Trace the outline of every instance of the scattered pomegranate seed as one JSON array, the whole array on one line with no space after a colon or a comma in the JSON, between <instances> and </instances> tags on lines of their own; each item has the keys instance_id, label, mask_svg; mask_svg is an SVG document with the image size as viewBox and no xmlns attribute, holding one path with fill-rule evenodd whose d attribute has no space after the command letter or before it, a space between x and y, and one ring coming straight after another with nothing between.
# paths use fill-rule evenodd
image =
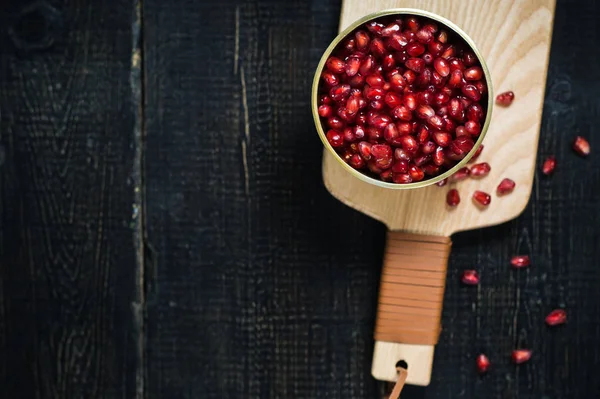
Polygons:
<instances>
[{"instance_id":1,"label":"scattered pomegranate seed","mask_svg":"<svg viewBox=\"0 0 600 399\"><path fill-rule=\"evenodd\" d=\"M512 350L512 359L513 363L517 364L521 364L526 362L530 359L532 355L532 351L527 349L520 349L516 350Z\"/></svg>"},{"instance_id":2,"label":"scattered pomegranate seed","mask_svg":"<svg viewBox=\"0 0 600 399\"><path fill-rule=\"evenodd\" d=\"M497 188L497 194L499 195L503 195L511 193L514 189L516 185L514 181L508 178L504 178L500 183Z\"/></svg>"},{"instance_id":3,"label":"scattered pomegranate seed","mask_svg":"<svg viewBox=\"0 0 600 399\"><path fill-rule=\"evenodd\" d=\"M473 199L479 204L485 207L487 207L491 202L491 196L488 194L482 191L476 190L473 195Z\"/></svg>"},{"instance_id":4,"label":"scattered pomegranate seed","mask_svg":"<svg viewBox=\"0 0 600 399\"><path fill-rule=\"evenodd\" d=\"M325 128L327 140L346 163L372 177L400 184L410 183L437 176L449 170L474 148L474 137L479 135L487 113L485 97L487 90L482 67L463 39L438 27L437 23L424 17L394 17L380 18L367 22L342 41L327 59L321 75L319 91L318 113ZM474 177L488 173L476 164ZM469 168L464 168L453 179L469 174Z\"/></svg>"},{"instance_id":5,"label":"scattered pomegranate seed","mask_svg":"<svg viewBox=\"0 0 600 399\"><path fill-rule=\"evenodd\" d=\"M589 143L585 138L581 136L577 136L574 141L572 146L575 151L576 152L580 155L584 157L586 157L590 152L590 147Z\"/></svg>"},{"instance_id":6,"label":"scattered pomegranate seed","mask_svg":"<svg viewBox=\"0 0 600 399\"><path fill-rule=\"evenodd\" d=\"M545 175L549 175L552 174L556 166L556 158L553 156L549 156L544 162L542 167L542 171Z\"/></svg>"},{"instance_id":7,"label":"scattered pomegranate seed","mask_svg":"<svg viewBox=\"0 0 600 399\"><path fill-rule=\"evenodd\" d=\"M452 189L448 191L446 201L449 206L453 207L457 206L460 202L460 198L459 193L456 189Z\"/></svg>"},{"instance_id":8,"label":"scattered pomegranate seed","mask_svg":"<svg viewBox=\"0 0 600 399\"><path fill-rule=\"evenodd\" d=\"M548 314L545 319L546 324L550 326L554 326L559 325L566 323L566 311L563 309L555 309Z\"/></svg>"},{"instance_id":9,"label":"scattered pomegranate seed","mask_svg":"<svg viewBox=\"0 0 600 399\"><path fill-rule=\"evenodd\" d=\"M479 354L476 359L476 363L477 367L479 373L482 374L486 373L489 369L491 364L488 358L485 354Z\"/></svg>"},{"instance_id":10,"label":"scattered pomegranate seed","mask_svg":"<svg viewBox=\"0 0 600 399\"><path fill-rule=\"evenodd\" d=\"M478 273L474 270L464 270L462 275L461 278L462 283L468 285L478 285L480 281L480 278Z\"/></svg>"},{"instance_id":11,"label":"scattered pomegranate seed","mask_svg":"<svg viewBox=\"0 0 600 399\"><path fill-rule=\"evenodd\" d=\"M498 94L496 97L496 104L504 106L508 106L513 102L514 98L514 94L512 91L508 91Z\"/></svg>"},{"instance_id":12,"label":"scattered pomegranate seed","mask_svg":"<svg viewBox=\"0 0 600 399\"><path fill-rule=\"evenodd\" d=\"M471 167L471 176L476 177L484 177L488 175L491 170L491 169L490 165L486 162L476 164Z\"/></svg>"},{"instance_id":13,"label":"scattered pomegranate seed","mask_svg":"<svg viewBox=\"0 0 600 399\"><path fill-rule=\"evenodd\" d=\"M460 169L455 173L455 174L451 176L453 181L460 181L465 179L469 176L471 172L469 168L468 167L464 167Z\"/></svg>"},{"instance_id":14,"label":"scattered pomegranate seed","mask_svg":"<svg viewBox=\"0 0 600 399\"><path fill-rule=\"evenodd\" d=\"M526 267L530 265L530 257L527 255L516 255L518 256L513 256L511 259L511 263L514 268L521 268Z\"/></svg>"}]
</instances>

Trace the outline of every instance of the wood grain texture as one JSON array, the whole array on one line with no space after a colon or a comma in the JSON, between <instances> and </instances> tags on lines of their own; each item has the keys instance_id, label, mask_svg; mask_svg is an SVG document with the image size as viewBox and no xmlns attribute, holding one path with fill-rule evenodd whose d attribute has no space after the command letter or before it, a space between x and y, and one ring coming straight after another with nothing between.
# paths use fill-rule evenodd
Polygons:
<instances>
[{"instance_id":1,"label":"wood grain texture","mask_svg":"<svg viewBox=\"0 0 600 399\"><path fill-rule=\"evenodd\" d=\"M392 190L374 186L347 173L329 152L324 153L323 178L328 190L342 202L384 223L389 229L449 236L455 232L502 223L515 217L523 211L529 199L533 180L542 109L555 0L473 1L432 0L428 1L396 0L371 1L357 0L344 0L340 24L340 31L362 16L381 10L392 8L418 8L433 12L454 22L474 40L485 59L490 70L495 91L500 92L511 89L516 92L516 98L510 109L495 107L489 129L484 141L485 149L479 159L492 164L492 171L485 179L464 181L458 185L464 201L449 213L445 203L446 192L453 187L448 184L443 190L435 186L410 190ZM506 176L511 176L519 188L509 197L499 198L494 195L492 203L486 211L478 211L471 203L471 195L476 189L494 193L499 182Z\"/></svg>"},{"instance_id":2,"label":"wood grain texture","mask_svg":"<svg viewBox=\"0 0 600 399\"><path fill-rule=\"evenodd\" d=\"M5 1L0 4L0 385L2 398L134 398L136 393L137 343L140 336L132 308L138 303L132 211L134 207L132 181L133 111L129 81L133 14L131 1L62 1L42 2Z\"/></svg>"}]
</instances>

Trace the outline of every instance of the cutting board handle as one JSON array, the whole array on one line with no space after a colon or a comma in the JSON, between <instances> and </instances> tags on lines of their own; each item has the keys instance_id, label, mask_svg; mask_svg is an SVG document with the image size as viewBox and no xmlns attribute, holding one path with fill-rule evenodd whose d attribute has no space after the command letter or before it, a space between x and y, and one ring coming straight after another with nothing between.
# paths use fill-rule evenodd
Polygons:
<instances>
[{"instance_id":1,"label":"cutting board handle","mask_svg":"<svg viewBox=\"0 0 600 399\"><path fill-rule=\"evenodd\" d=\"M408 366L407 384L426 386L430 383L434 346L437 342L441 328L440 324L448 259L451 247L451 241L449 237L423 235L388 231L386 246L381 278L375 334L375 346L372 369L372 375L378 380L393 381L397 378L396 363L403 360Z\"/></svg>"}]
</instances>

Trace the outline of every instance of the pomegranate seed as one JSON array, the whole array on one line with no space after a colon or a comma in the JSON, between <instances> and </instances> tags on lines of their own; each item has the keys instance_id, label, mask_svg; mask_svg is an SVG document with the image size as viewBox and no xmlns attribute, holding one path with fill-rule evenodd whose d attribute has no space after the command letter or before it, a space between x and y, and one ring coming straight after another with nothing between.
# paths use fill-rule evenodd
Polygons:
<instances>
[{"instance_id":1,"label":"pomegranate seed","mask_svg":"<svg viewBox=\"0 0 600 399\"><path fill-rule=\"evenodd\" d=\"M514 98L514 94L512 91L508 91L498 94L496 97L496 104L504 106L508 106L513 102Z\"/></svg>"},{"instance_id":2,"label":"pomegranate seed","mask_svg":"<svg viewBox=\"0 0 600 399\"><path fill-rule=\"evenodd\" d=\"M481 126L478 122L471 120L470 120L465 123L465 129L469 134L473 136L477 136L480 134L481 130Z\"/></svg>"},{"instance_id":3,"label":"pomegranate seed","mask_svg":"<svg viewBox=\"0 0 600 399\"><path fill-rule=\"evenodd\" d=\"M439 116L437 115L433 115L427 120L427 124L433 128L436 129L442 129L445 127L445 123L443 119Z\"/></svg>"},{"instance_id":4,"label":"pomegranate seed","mask_svg":"<svg viewBox=\"0 0 600 399\"><path fill-rule=\"evenodd\" d=\"M462 58L465 65L467 66L471 66L477 63L477 59L474 53L467 51L465 51Z\"/></svg>"},{"instance_id":5,"label":"pomegranate seed","mask_svg":"<svg viewBox=\"0 0 600 399\"><path fill-rule=\"evenodd\" d=\"M403 75L404 79L405 79L406 83L410 85L410 84L414 83L417 77L416 73L414 71L410 70L406 70Z\"/></svg>"},{"instance_id":6,"label":"pomegranate seed","mask_svg":"<svg viewBox=\"0 0 600 399\"><path fill-rule=\"evenodd\" d=\"M396 148L394 152L394 158L397 160L402 160L411 161L413 157L401 148Z\"/></svg>"},{"instance_id":7,"label":"pomegranate seed","mask_svg":"<svg viewBox=\"0 0 600 399\"><path fill-rule=\"evenodd\" d=\"M346 64L345 69L346 75L349 76L353 76L357 74L361 63L361 60L357 57L349 57Z\"/></svg>"},{"instance_id":8,"label":"pomegranate seed","mask_svg":"<svg viewBox=\"0 0 600 399\"><path fill-rule=\"evenodd\" d=\"M388 40L388 44L391 48L399 51L405 49L403 48L407 46L408 42L408 41L405 35L401 34L393 34Z\"/></svg>"},{"instance_id":9,"label":"pomegranate seed","mask_svg":"<svg viewBox=\"0 0 600 399\"><path fill-rule=\"evenodd\" d=\"M436 71L440 76L445 77L449 75L450 73L450 67L448 62L446 59L439 57L441 58L436 58L434 61L434 67Z\"/></svg>"},{"instance_id":10,"label":"pomegranate seed","mask_svg":"<svg viewBox=\"0 0 600 399\"><path fill-rule=\"evenodd\" d=\"M483 81L479 80L480 81L476 81L474 84L477 89L482 95L486 93L487 93L487 87L485 83Z\"/></svg>"},{"instance_id":11,"label":"pomegranate seed","mask_svg":"<svg viewBox=\"0 0 600 399\"><path fill-rule=\"evenodd\" d=\"M406 106L402 105L395 107L392 111L392 115L396 118L405 121L410 121L412 118L412 113ZM390 94L392 93L387 93Z\"/></svg>"},{"instance_id":12,"label":"pomegranate seed","mask_svg":"<svg viewBox=\"0 0 600 399\"><path fill-rule=\"evenodd\" d=\"M405 21L407 27L410 31L415 32L419 30L420 25L416 17L408 17Z\"/></svg>"},{"instance_id":13,"label":"pomegranate seed","mask_svg":"<svg viewBox=\"0 0 600 399\"><path fill-rule=\"evenodd\" d=\"M425 63L423 59L419 58L413 58L410 58L406 61L405 66L409 69L417 73L421 73L425 67Z\"/></svg>"},{"instance_id":14,"label":"pomegranate seed","mask_svg":"<svg viewBox=\"0 0 600 399\"><path fill-rule=\"evenodd\" d=\"M371 21L366 24L367 29L373 34L376 36L381 36L381 33L384 28L384 25L375 21Z\"/></svg>"},{"instance_id":15,"label":"pomegranate seed","mask_svg":"<svg viewBox=\"0 0 600 399\"><path fill-rule=\"evenodd\" d=\"M416 42L412 42L414 43L411 43L406 46L406 53L412 57L417 57L423 54L426 50L424 45L420 43Z\"/></svg>"},{"instance_id":16,"label":"pomegranate seed","mask_svg":"<svg viewBox=\"0 0 600 399\"><path fill-rule=\"evenodd\" d=\"M384 138L387 142L391 144L395 142L398 139L399 135L396 125L393 123L389 123L384 130Z\"/></svg>"},{"instance_id":17,"label":"pomegranate seed","mask_svg":"<svg viewBox=\"0 0 600 399\"><path fill-rule=\"evenodd\" d=\"M371 152L372 144L365 141L362 141L358 143L358 150L363 159L368 160L370 160L372 155L371 156Z\"/></svg>"},{"instance_id":18,"label":"pomegranate seed","mask_svg":"<svg viewBox=\"0 0 600 399\"><path fill-rule=\"evenodd\" d=\"M441 147L437 147L433 155L433 159L432 159L434 164L440 166L445 163L445 157L444 148L440 146Z\"/></svg>"},{"instance_id":19,"label":"pomegranate seed","mask_svg":"<svg viewBox=\"0 0 600 399\"><path fill-rule=\"evenodd\" d=\"M370 125L378 129L383 129L391 122L391 118L386 115L382 114L374 114L374 115L368 122Z\"/></svg>"},{"instance_id":20,"label":"pomegranate seed","mask_svg":"<svg viewBox=\"0 0 600 399\"><path fill-rule=\"evenodd\" d=\"M432 40L428 45L428 49L431 54L435 57L439 56L443 51L445 47L442 43L438 41Z\"/></svg>"},{"instance_id":21,"label":"pomegranate seed","mask_svg":"<svg viewBox=\"0 0 600 399\"><path fill-rule=\"evenodd\" d=\"M358 113L355 119L355 123L358 125L365 125L367 120L367 117L364 111ZM366 106L366 103L363 98L363 101ZM363 107L361 104L361 108Z\"/></svg>"},{"instance_id":22,"label":"pomegranate seed","mask_svg":"<svg viewBox=\"0 0 600 399\"><path fill-rule=\"evenodd\" d=\"M467 153L471 151L474 146L473 140L468 137L459 137L454 140L449 147L452 153L453 153L462 159Z\"/></svg>"},{"instance_id":23,"label":"pomegranate seed","mask_svg":"<svg viewBox=\"0 0 600 399\"><path fill-rule=\"evenodd\" d=\"M431 106L427 105L421 105L416 109L416 113L419 118L424 119L428 119L436 114L435 113L435 112Z\"/></svg>"},{"instance_id":24,"label":"pomegranate seed","mask_svg":"<svg viewBox=\"0 0 600 399\"><path fill-rule=\"evenodd\" d=\"M383 181L388 181L386 182L392 181L392 173L391 169L387 169L380 174L380 179Z\"/></svg>"},{"instance_id":25,"label":"pomegranate seed","mask_svg":"<svg viewBox=\"0 0 600 399\"><path fill-rule=\"evenodd\" d=\"M476 81L481 79L483 75L483 72L481 68L477 66L475 66L467 69L463 72L464 78L469 81Z\"/></svg>"},{"instance_id":26,"label":"pomegranate seed","mask_svg":"<svg viewBox=\"0 0 600 399\"><path fill-rule=\"evenodd\" d=\"M423 170L419 167L415 165L413 165L409 167L409 174L413 181L419 181L423 180L424 176L424 174Z\"/></svg>"},{"instance_id":27,"label":"pomegranate seed","mask_svg":"<svg viewBox=\"0 0 600 399\"><path fill-rule=\"evenodd\" d=\"M333 101L340 103L340 102L344 101L349 97L351 88L349 85L343 84L342 85L338 85L331 88L329 94Z\"/></svg>"},{"instance_id":28,"label":"pomegranate seed","mask_svg":"<svg viewBox=\"0 0 600 399\"><path fill-rule=\"evenodd\" d=\"M431 161L431 156L429 155L422 155L418 157L417 156L414 160L414 163L415 165L420 167L424 167L424 165Z\"/></svg>"},{"instance_id":29,"label":"pomegranate seed","mask_svg":"<svg viewBox=\"0 0 600 399\"><path fill-rule=\"evenodd\" d=\"M350 97L346 103L346 108L349 114L351 115L355 115L358 111L360 107L360 102L358 98L353 96L351 97Z\"/></svg>"},{"instance_id":30,"label":"pomegranate seed","mask_svg":"<svg viewBox=\"0 0 600 399\"><path fill-rule=\"evenodd\" d=\"M432 41L433 39L433 33L428 29L424 28L416 32L416 37L419 42L426 44Z\"/></svg>"},{"instance_id":31,"label":"pomegranate seed","mask_svg":"<svg viewBox=\"0 0 600 399\"><path fill-rule=\"evenodd\" d=\"M410 183L413 181L411 175L407 174L393 174L393 181L396 183L401 184L405 184Z\"/></svg>"},{"instance_id":32,"label":"pomegranate seed","mask_svg":"<svg viewBox=\"0 0 600 399\"><path fill-rule=\"evenodd\" d=\"M486 207L491 203L491 199L490 195L482 191L476 190L473 195L473 199L479 204Z\"/></svg>"},{"instance_id":33,"label":"pomegranate seed","mask_svg":"<svg viewBox=\"0 0 600 399\"><path fill-rule=\"evenodd\" d=\"M397 126L399 133L401 136L410 134L413 132L413 128L411 123L407 122L399 122L397 125Z\"/></svg>"},{"instance_id":34,"label":"pomegranate seed","mask_svg":"<svg viewBox=\"0 0 600 399\"><path fill-rule=\"evenodd\" d=\"M400 137L402 147L405 151L409 153L413 153L417 151L419 147L418 143L414 137L410 135L405 135Z\"/></svg>"},{"instance_id":35,"label":"pomegranate seed","mask_svg":"<svg viewBox=\"0 0 600 399\"><path fill-rule=\"evenodd\" d=\"M382 130L371 126L369 126L366 130L368 141L373 144L377 144L383 139Z\"/></svg>"},{"instance_id":36,"label":"pomegranate seed","mask_svg":"<svg viewBox=\"0 0 600 399\"><path fill-rule=\"evenodd\" d=\"M424 53L421 57L425 64L426 65L431 65L433 62L433 56L430 54L432 53Z\"/></svg>"},{"instance_id":37,"label":"pomegranate seed","mask_svg":"<svg viewBox=\"0 0 600 399\"><path fill-rule=\"evenodd\" d=\"M508 178L504 178L500 183L497 188L497 191L496 191L498 195L503 195L511 193L514 189L516 185L514 181Z\"/></svg>"},{"instance_id":38,"label":"pomegranate seed","mask_svg":"<svg viewBox=\"0 0 600 399\"><path fill-rule=\"evenodd\" d=\"M490 165L486 162L476 164L471 167L471 176L478 177L484 177L488 175L491 170L491 169Z\"/></svg>"},{"instance_id":39,"label":"pomegranate seed","mask_svg":"<svg viewBox=\"0 0 600 399\"><path fill-rule=\"evenodd\" d=\"M354 114L352 114L348 111L346 107L339 107L337 111L338 116L344 121L349 123L350 121L351 123L354 118Z\"/></svg>"},{"instance_id":40,"label":"pomegranate seed","mask_svg":"<svg viewBox=\"0 0 600 399\"><path fill-rule=\"evenodd\" d=\"M447 194L446 201L449 206L453 207L457 206L460 202L460 198L459 193L456 189L450 189Z\"/></svg>"},{"instance_id":41,"label":"pomegranate seed","mask_svg":"<svg viewBox=\"0 0 600 399\"><path fill-rule=\"evenodd\" d=\"M480 278L478 272L474 270L464 270L462 274L461 279L462 283L468 285L478 285L480 281Z\"/></svg>"},{"instance_id":42,"label":"pomegranate seed","mask_svg":"<svg viewBox=\"0 0 600 399\"><path fill-rule=\"evenodd\" d=\"M530 359L532 355L532 351L531 350L523 349L519 349L517 350L513 350L512 353L512 359L513 363L517 364L521 364L526 362Z\"/></svg>"},{"instance_id":43,"label":"pomegranate seed","mask_svg":"<svg viewBox=\"0 0 600 399\"><path fill-rule=\"evenodd\" d=\"M344 123L341 118L334 116L332 116L328 118L328 125L333 129L341 129L344 127Z\"/></svg>"},{"instance_id":44,"label":"pomegranate seed","mask_svg":"<svg viewBox=\"0 0 600 399\"><path fill-rule=\"evenodd\" d=\"M406 94L403 99L404 104L409 110L413 111L417 109L417 100L415 95L413 94Z\"/></svg>"},{"instance_id":45,"label":"pomegranate seed","mask_svg":"<svg viewBox=\"0 0 600 399\"><path fill-rule=\"evenodd\" d=\"M332 112L332 107L328 105L322 105L318 107L318 112L321 117L327 117L331 116Z\"/></svg>"},{"instance_id":46,"label":"pomegranate seed","mask_svg":"<svg viewBox=\"0 0 600 399\"><path fill-rule=\"evenodd\" d=\"M428 86L431 80L431 70L427 68L417 77L416 84L421 87L425 87ZM423 92L432 95L432 93L427 91L428 92Z\"/></svg>"},{"instance_id":47,"label":"pomegranate seed","mask_svg":"<svg viewBox=\"0 0 600 399\"><path fill-rule=\"evenodd\" d=\"M552 311L546 316L545 321L548 326L553 326L560 325L566 323L566 316L567 318L566 311L563 309L556 309Z\"/></svg>"},{"instance_id":48,"label":"pomegranate seed","mask_svg":"<svg viewBox=\"0 0 600 399\"><path fill-rule=\"evenodd\" d=\"M372 159L366 163L368 168L372 173L379 174L383 172L383 170L376 165L376 163L375 159Z\"/></svg>"},{"instance_id":49,"label":"pomegranate seed","mask_svg":"<svg viewBox=\"0 0 600 399\"><path fill-rule=\"evenodd\" d=\"M382 57L385 53L386 50L385 47L383 40L379 38L376 38L371 41L370 48L371 53L375 55L377 57Z\"/></svg>"},{"instance_id":50,"label":"pomegranate seed","mask_svg":"<svg viewBox=\"0 0 600 399\"><path fill-rule=\"evenodd\" d=\"M366 82L370 87L375 88L380 88L384 86L385 81L383 77L380 75L374 74L366 77Z\"/></svg>"},{"instance_id":51,"label":"pomegranate seed","mask_svg":"<svg viewBox=\"0 0 600 399\"><path fill-rule=\"evenodd\" d=\"M549 175L553 173L556 166L556 158L553 156L549 156L544 162L542 167L542 171L544 175Z\"/></svg>"},{"instance_id":52,"label":"pomegranate seed","mask_svg":"<svg viewBox=\"0 0 600 399\"><path fill-rule=\"evenodd\" d=\"M454 88L458 88L462 86L463 82L463 75L461 70L460 69L456 69L451 71L450 76L447 83L449 87Z\"/></svg>"},{"instance_id":53,"label":"pomegranate seed","mask_svg":"<svg viewBox=\"0 0 600 399\"><path fill-rule=\"evenodd\" d=\"M530 257L527 255L516 255L518 256L513 256L511 259L511 265L515 268L521 268L526 267L530 265Z\"/></svg>"},{"instance_id":54,"label":"pomegranate seed","mask_svg":"<svg viewBox=\"0 0 600 399\"><path fill-rule=\"evenodd\" d=\"M589 143L585 138L581 136L577 136L574 141L572 146L575 152L584 157L586 157L590 152L590 147Z\"/></svg>"},{"instance_id":55,"label":"pomegranate seed","mask_svg":"<svg viewBox=\"0 0 600 399\"><path fill-rule=\"evenodd\" d=\"M358 154L353 154L350 159L348 163L354 168L357 169L363 169L366 164L362 157Z\"/></svg>"},{"instance_id":56,"label":"pomegranate seed","mask_svg":"<svg viewBox=\"0 0 600 399\"><path fill-rule=\"evenodd\" d=\"M398 94L391 92L387 92L384 98L385 103L392 109L396 107L401 106L402 102L402 98Z\"/></svg>"},{"instance_id":57,"label":"pomegranate seed","mask_svg":"<svg viewBox=\"0 0 600 399\"><path fill-rule=\"evenodd\" d=\"M450 144L452 137L449 133L441 131L438 131L433 134L433 138L436 143L441 147L446 147Z\"/></svg>"},{"instance_id":58,"label":"pomegranate seed","mask_svg":"<svg viewBox=\"0 0 600 399\"><path fill-rule=\"evenodd\" d=\"M440 106L449 102L451 100L450 99L449 95L443 92L439 92L435 94L434 99L434 103L439 106Z\"/></svg>"},{"instance_id":59,"label":"pomegranate seed","mask_svg":"<svg viewBox=\"0 0 600 399\"><path fill-rule=\"evenodd\" d=\"M393 159L392 154L392 150L390 146L385 144L376 144L371 147L371 153L375 161L375 165L380 169L384 170L390 167L392 163Z\"/></svg>"},{"instance_id":60,"label":"pomegranate seed","mask_svg":"<svg viewBox=\"0 0 600 399\"><path fill-rule=\"evenodd\" d=\"M449 59L449 58L453 57L456 51L455 47L452 45L450 45L446 47L446 49L442 52L443 53L439 56L445 59Z\"/></svg>"},{"instance_id":61,"label":"pomegranate seed","mask_svg":"<svg viewBox=\"0 0 600 399\"><path fill-rule=\"evenodd\" d=\"M403 174L408 172L408 168L409 164L407 160L397 160L393 165L391 170L395 173Z\"/></svg>"},{"instance_id":62,"label":"pomegranate seed","mask_svg":"<svg viewBox=\"0 0 600 399\"><path fill-rule=\"evenodd\" d=\"M459 99L454 98L449 101L448 106L448 115L459 122L464 120L464 109L462 104Z\"/></svg>"},{"instance_id":63,"label":"pomegranate seed","mask_svg":"<svg viewBox=\"0 0 600 399\"><path fill-rule=\"evenodd\" d=\"M445 84L447 79L438 74L436 70L432 73L431 82L433 84L434 88L441 89L444 85Z\"/></svg>"},{"instance_id":64,"label":"pomegranate seed","mask_svg":"<svg viewBox=\"0 0 600 399\"><path fill-rule=\"evenodd\" d=\"M356 41L354 39L350 38L344 42L343 46L347 53L352 53L355 49L356 45Z\"/></svg>"},{"instance_id":65,"label":"pomegranate seed","mask_svg":"<svg viewBox=\"0 0 600 399\"><path fill-rule=\"evenodd\" d=\"M433 94L429 91L424 91L417 94L417 101L421 104L429 105L433 103ZM422 74L419 76L423 76L427 70Z\"/></svg>"},{"instance_id":66,"label":"pomegranate seed","mask_svg":"<svg viewBox=\"0 0 600 399\"><path fill-rule=\"evenodd\" d=\"M434 153L437 147L435 143L431 141L427 141L421 145L421 152L425 155L429 155Z\"/></svg>"},{"instance_id":67,"label":"pomegranate seed","mask_svg":"<svg viewBox=\"0 0 600 399\"><path fill-rule=\"evenodd\" d=\"M445 178L441 180L436 183L436 184L438 187L442 187L446 185L448 181L448 180L449 179Z\"/></svg>"},{"instance_id":68,"label":"pomegranate seed","mask_svg":"<svg viewBox=\"0 0 600 399\"><path fill-rule=\"evenodd\" d=\"M394 34L399 33L399 32L401 28L399 24L395 22L388 25L384 28L382 29L381 34L382 36L386 37L391 36Z\"/></svg>"},{"instance_id":69,"label":"pomegranate seed","mask_svg":"<svg viewBox=\"0 0 600 399\"><path fill-rule=\"evenodd\" d=\"M481 94L477 88L473 85L472 84L469 84L462 86L461 90L464 95L470 99L474 101L479 101L481 98Z\"/></svg>"},{"instance_id":70,"label":"pomegranate seed","mask_svg":"<svg viewBox=\"0 0 600 399\"><path fill-rule=\"evenodd\" d=\"M364 31L360 30L355 32L356 46L357 50L361 51L365 51L368 47L370 42L370 36Z\"/></svg>"},{"instance_id":71,"label":"pomegranate seed","mask_svg":"<svg viewBox=\"0 0 600 399\"><path fill-rule=\"evenodd\" d=\"M393 55L394 54L388 54L383 57L382 63L382 67L384 71L388 71L394 69L396 65L396 61Z\"/></svg>"},{"instance_id":72,"label":"pomegranate seed","mask_svg":"<svg viewBox=\"0 0 600 399\"><path fill-rule=\"evenodd\" d=\"M443 44L447 43L448 37L448 35L446 31L442 30L439 34L437 38L438 41Z\"/></svg>"},{"instance_id":73,"label":"pomegranate seed","mask_svg":"<svg viewBox=\"0 0 600 399\"><path fill-rule=\"evenodd\" d=\"M331 57L327 60L326 65L326 67L331 71L336 74L340 74L344 72L346 67L345 62L340 59L336 57Z\"/></svg>"},{"instance_id":74,"label":"pomegranate seed","mask_svg":"<svg viewBox=\"0 0 600 399\"><path fill-rule=\"evenodd\" d=\"M374 59L372 55L367 55L362 61L361 65L359 69L359 73L364 76L366 76L373 72L375 68L375 63Z\"/></svg>"},{"instance_id":75,"label":"pomegranate seed","mask_svg":"<svg viewBox=\"0 0 600 399\"><path fill-rule=\"evenodd\" d=\"M365 136L365 132L362 126L358 125L357 124L354 128L353 133L356 140L362 140Z\"/></svg>"},{"instance_id":76,"label":"pomegranate seed","mask_svg":"<svg viewBox=\"0 0 600 399\"><path fill-rule=\"evenodd\" d=\"M361 75L358 74L350 78L348 81L348 83L353 89L361 88L364 86L365 78Z\"/></svg>"},{"instance_id":77,"label":"pomegranate seed","mask_svg":"<svg viewBox=\"0 0 600 399\"><path fill-rule=\"evenodd\" d=\"M356 139L353 132L353 129L349 127L345 127L347 128L344 128L342 135L343 136L345 141L350 143L356 141Z\"/></svg>"},{"instance_id":78,"label":"pomegranate seed","mask_svg":"<svg viewBox=\"0 0 600 399\"><path fill-rule=\"evenodd\" d=\"M328 86L335 86L339 84L339 79L336 75L329 71L324 71L321 76L322 78Z\"/></svg>"},{"instance_id":79,"label":"pomegranate seed","mask_svg":"<svg viewBox=\"0 0 600 399\"><path fill-rule=\"evenodd\" d=\"M476 103L472 103L467 109L466 114L468 120L477 122L483 120L484 116L483 108L480 104Z\"/></svg>"},{"instance_id":80,"label":"pomegranate seed","mask_svg":"<svg viewBox=\"0 0 600 399\"><path fill-rule=\"evenodd\" d=\"M443 118L444 124L444 130L449 131L449 132L456 131L457 127L457 126L456 122L452 120L446 116L446 117Z\"/></svg>"},{"instance_id":81,"label":"pomegranate seed","mask_svg":"<svg viewBox=\"0 0 600 399\"><path fill-rule=\"evenodd\" d=\"M488 358L485 354L479 354L476 359L476 361L477 369L480 374L485 374L489 369L491 364Z\"/></svg>"},{"instance_id":82,"label":"pomegranate seed","mask_svg":"<svg viewBox=\"0 0 600 399\"><path fill-rule=\"evenodd\" d=\"M461 168L457 171L451 176L453 181L459 181L464 180L468 177L469 177L471 172L469 168L468 167L465 167Z\"/></svg>"},{"instance_id":83,"label":"pomegranate seed","mask_svg":"<svg viewBox=\"0 0 600 399\"><path fill-rule=\"evenodd\" d=\"M390 84L394 89L398 90L404 88L406 85L406 81L403 75L399 73L397 73L391 76L390 79Z\"/></svg>"},{"instance_id":84,"label":"pomegranate seed","mask_svg":"<svg viewBox=\"0 0 600 399\"><path fill-rule=\"evenodd\" d=\"M451 71L458 70L456 69L463 71L465 68L465 66L463 62L458 58L451 58L447 61L449 61Z\"/></svg>"},{"instance_id":85,"label":"pomegranate seed","mask_svg":"<svg viewBox=\"0 0 600 399\"><path fill-rule=\"evenodd\" d=\"M385 92L382 88L375 88L367 86L365 86L365 88L363 92L365 98L369 100L380 100L384 98Z\"/></svg>"},{"instance_id":86,"label":"pomegranate seed","mask_svg":"<svg viewBox=\"0 0 600 399\"><path fill-rule=\"evenodd\" d=\"M329 130L326 135L328 141L332 147L337 148L342 147L344 144L344 139L342 135L337 131L333 130Z\"/></svg>"}]
</instances>

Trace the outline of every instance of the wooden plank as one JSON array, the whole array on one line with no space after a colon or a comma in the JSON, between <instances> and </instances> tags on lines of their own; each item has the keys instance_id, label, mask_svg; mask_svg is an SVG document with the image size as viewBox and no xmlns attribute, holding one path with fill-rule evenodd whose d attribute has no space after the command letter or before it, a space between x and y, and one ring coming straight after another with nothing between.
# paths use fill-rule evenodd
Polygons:
<instances>
[{"instance_id":1,"label":"wooden plank","mask_svg":"<svg viewBox=\"0 0 600 399\"><path fill-rule=\"evenodd\" d=\"M131 57L133 2L121 1L106 2L3 2L0 6L0 367L1 396L7 398L133 398L136 394L136 371L140 356L140 325L133 309L140 309L140 294L136 279L139 269L134 246L136 219L132 175L135 143L133 134L134 110L129 82Z\"/></svg>"}]
</instances>

